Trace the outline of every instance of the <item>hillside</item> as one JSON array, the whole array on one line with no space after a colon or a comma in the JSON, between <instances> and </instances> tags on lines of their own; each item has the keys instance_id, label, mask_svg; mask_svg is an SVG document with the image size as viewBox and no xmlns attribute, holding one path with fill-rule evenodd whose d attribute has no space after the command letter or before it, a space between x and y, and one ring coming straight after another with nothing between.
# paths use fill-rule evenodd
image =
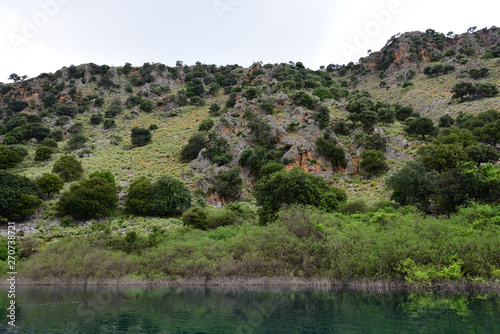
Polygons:
<instances>
[{"instance_id":1,"label":"hillside","mask_svg":"<svg viewBox=\"0 0 500 334\"><path fill-rule=\"evenodd\" d=\"M371 125L351 123L349 101L365 94L376 104L375 109L411 107L413 113L433 119L436 125L444 114L455 118L461 113L477 114L490 109L500 109L500 96L463 100L452 98L452 89L458 82L485 82L500 85L499 67L500 29L492 28L448 37L434 31L406 33L390 40L385 48L366 57L357 64L331 65L316 71L308 69L301 63L262 64L256 63L249 68L233 65L221 66L200 64L188 66L178 62L176 67L147 63L137 68L127 64L123 67L89 64L66 67L56 72L25 80L17 74L11 77L16 83L1 85L0 108L3 117L0 140L7 144L27 144L28 155L9 171L34 179L51 170L58 157L68 153L79 156L86 175L99 171L109 171L114 175L123 201L128 187L133 181L143 176L153 179L166 175L182 178L187 186L213 204L230 202L236 199L252 199L252 187L259 176L258 168L274 160L284 165L286 170L299 167L309 174L321 176L331 184L345 190L350 198L389 199L390 192L385 186L385 178L415 156L417 148L427 142L404 132L404 118L391 122L376 121ZM380 174L366 173L359 166L365 145L362 137L380 133L387 141L384 152L390 171ZM34 151L46 135L24 135L18 126L35 123L52 131L59 128L64 132L54 155L46 161L34 161ZM244 186L227 198L221 198L214 187L216 177L220 172L239 166ZM181 152L204 119L211 119L216 123L210 131L204 131L205 143L193 161L181 160ZM317 149L317 140L325 133L344 153L344 161L335 162ZM131 145L131 128L136 127L148 128L152 123L159 127L152 132L152 143L142 146ZM426 68L437 64L454 67L452 71L431 76L424 74ZM245 150L256 153L257 146L266 149L252 158L260 161L242 164L241 157ZM72 132L82 134L86 141L72 148L67 147ZM487 68L487 75L478 80L470 78L469 70ZM55 199L44 203L48 213L44 217L55 218L51 209ZM92 118L100 114L109 124L92 124ZM118 112L109 111L115 100L119 103ZM327 108L327 115L321 116L320 107ZM320 117L326 118L326 124L321 124ZM149 110L145 101L152 102Z\"/></svg>"}]
</instances>

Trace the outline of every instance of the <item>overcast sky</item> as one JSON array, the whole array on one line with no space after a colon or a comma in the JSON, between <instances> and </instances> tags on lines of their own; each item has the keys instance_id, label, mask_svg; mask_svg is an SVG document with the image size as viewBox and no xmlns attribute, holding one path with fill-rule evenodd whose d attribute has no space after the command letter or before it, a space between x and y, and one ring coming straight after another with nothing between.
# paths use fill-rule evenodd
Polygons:
<instances>
[{"instance_id":1,"label":"overcast sky","mask_svg":"<svg viewBox=\"0 0 500 334\"><path fill-rule=\"evenodd\" d=\"M98 0L0 0L0 82L10 82L7 77L12 73L32 77L44 72L51 73L65 66L91 63L121 66L127 62L139 66L146 62L160 62L173 67L178 59L189 65L199 62L218 65L235 64L247 66L258 60L267 63L302 61L307 68L318 69L321 65L349 63L367 55L368 50L376 51L381 49L389 38L398 33L432 28L439 32L463 33L471 26L483 27L500 26L499 14L500 4L497 0L453 1L420 0L185 0Z\"/></svg>"}]
</instances>

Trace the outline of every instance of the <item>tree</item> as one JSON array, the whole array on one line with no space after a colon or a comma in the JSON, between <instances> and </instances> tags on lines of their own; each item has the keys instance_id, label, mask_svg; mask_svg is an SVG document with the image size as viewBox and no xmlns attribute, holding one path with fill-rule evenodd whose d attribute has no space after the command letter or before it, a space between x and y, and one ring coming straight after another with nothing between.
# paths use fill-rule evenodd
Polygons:
<instances>
[{"instance_id":1,"label":"tree","mask_svg":"<svg viewBox=\"0 0 500 334\"><path fill-rule=\"evenodd\" d=\"M109 106L106 111L105 113L105 117L108 118L114 118L114 117L122 112L122 110L120 102L118 99L115 99Z\"/></svg>"},{"instance_id":2,"label":"tree","mask_svg":"<svg viewBox=\"0 0 500 334\"><path fill-rule=\"evenodd\" d=\"M219 116L220 114L220 112L219 112L221 108L217 103L213 103L210 107L209 109L209 113L212 117Z\"/></svg>"},{"instance_id":3,"label":"tree","mask_svg":"<svg viewBox=\"0 0 500 334\"><path fill-rule=\"evenodd\" d=\"M482 163L489 163L487 162L494 163L500 159L500 155L497 149L489 145L484 144L480 143L478 144L469 146L465 148L465 152L472 161L476 162L478 167Z\"/></svg>"},{"instance_id":4,"label":"tree","mask_svg":"<svg viewBox=\"0 0 500 334\"><path fill-rule=\"evenodd\" d=\"M182 149L181 154L181 160L184 162L189 162L193 160L198 157L199 152L205 147L205 138L202 134L198 133L192 135L188 141L187 145Z\"/></svg>"},{"instance_id":5,"label":"tree","mask_svg":"<svg viewBox=\"0 0 500 334\"><path fill-rule=\"evenodd\" d=\"M218 193L220 197L227 201L235 200L238 195L240 189L243 184L243 181L240 176L240 168L234 167L227 170L223 170L218 173L214 178L214 190Z\"/></svg>"},{"instance_id":6,"label":"tree","mask_svg":"<svg viewBox=\"0 0 500 334\"><path fill-rule=\"evenodd\" d=\"M325 180L318 176L309 175L299 168L295 168L288 172L283 170L272 174L269 177L263 178L256 183L253 189L255 198L257 199L257 204L262 207L259 210L259 219L262 224L266 224L277 217L277 213L284 204L289 205L296 204L311 205L319 208L323 201L323 205L331 201L325 199L325 194L332 196L335 192L329 192L331 188ZM346 197L344 193L339 200L343 201Z\"/></svg>"},{"instance_id":7,"label":"tree","mask_svg":"<svg viewBox=\"0 0 500 334\"><path fill-rule=\"evenodd\" d=\"M103 122L104 119L102 114L100 113L96 114L93 114L90 118L90 124L94 125L98 125Z\"/></svg>"},{"instance_id":8,"label":"tree","mask_svg":"<svg viewBox=\"0 0 500 334\"><path fill-rule=\"evenodd\" d=\"M330 118L330 112L327 106L323 105L321 105L318 109L314 116L315 120L319 123L319 127L322 128L326 128L324 127L328 126Z\"/></svg>"},{"instance_id":9,"label":"tree","mask_svg":"<svg viewBox=\"0 0 500 334\"><path fill-rule=\"evenodd\" d=\"M431 135L435 134L436 130L435 126L430 118L422 117L420 117L415 119L410 122L409 123L405 129L405 131L409 134L417 135L421 135L422 136L422 140L425 140L425 136L427 135Z\"/></svg>"},{"instance_id":10,"label":"tree","mask_svg":"<svg viewBox=\"0 0 500 334\"><path fill-rule=\"evenodd\" d=\"M87 140L87 139L84 135L80 134L72 134L69 139L67 145L67 150L69 151L73 151L84 147Z\"/></svg>"},{"instance_id":11,"label":"tree","mask_svg":"<svg viewBox=\"0 0 500 334\"><path fill-rule=\"evenodd\" d=\"M51 173L44 173L37 181L39 187L41 191L45 194L47 198L49 198L54 194L58 194L63 187L64 183L64 182L60 177L55 174Z\"/></svg>"},{"instance_id":12,"label":"tree","mask_svg":"<svg viewBox=\"0 0 500 334\"><path fill-rule=\"evenodd\" d=\"M316 147L318 152L325 157L331 162L333 167L341 166L342 167L346 167L345 152L341 147L337 147L335 143L322 137L321 137L316 140Z\"/></svg>"},{"instance_id":13,"label":"tree","mask_svg":"<svg viewBox=\"0 0 500 334\"><path fill-rule=\"evenodd\" d=\"M125 205L128 211L135 214L144 215L152 213L153 209L153 190L151 185L151 181L145 177L141 177L133 182L130 187L128 191L127 198Z\"/></svg>"},{"instance_id":14,"label":"tree","mask_svg":"<svg viewBox=\"0 0 500 334\"><path fill-rule=\"evenodd\" d=\"M359 165L360 168L369 174L370 177L376 175L380 174L388 170L388 166L385 159L383 152L378 150L364 150L361 155L362 160Z\"/></svg>"},{"instance_id":15,"label":"tree","mask_svg":"<svg viewBox=\"0 0 500 334\"><path fill-rule=\"evenodd\" d=\"M76 219L80 219L97 218L107 216L113 213L118 204L118 197L115 184L109 182L103 178L99 177L93 177L82 181L72 186L69 191L63 194L56 205L57 214L61 216L70 215Z\"/></svg>"},{"instance_id":16,"label":"tree","mask_svg":"<svg viewBox=\"0 0 500 334\"><path fill-rule=\"evenodd\" d=\"M430 208L430 204L429 200L436 191L436 187L435 183L438 177L435 172L427 172L423 162L412 160L407 163L399 172L387 179L387 185L393 192L390 198L402 206L413 205L423 210L427 210Z\"/></svg>"},{"instance_id":17,"label":"tree","mask_svg":"<svg viewBox=\"0 0 500 334\"><path fill-rule=\"evenodd\" d=\"M151 134L150 130L142 128L137 127L133 127L131 131L131 141L133 145L139 146L143 146L151 142L152 137Z\"/></svg>"},{"instance_id":18,"label":"tree","mask_svg":"<svg viewBox=\"0 0 500 334\"><path fill-rule=\"evenodd\" d=\"M112 128L116 126L116 123L114 119L107 118L109 119L105 119L103 123L103 127L104 129L108 129Z\"/></svg>"},{"instance_id":19,"label":"tree","mask_svg":"<svg viewBox=\"0 0 500 334\"><path fill-rule=\"evenodd\" d=\"M450 127L454 125L455 121L450 115L443 115L439 120L438 127L441 128L446 127Z\"/></svg>"},{"instance_id":20,"label":"tree","mask_svg":"<svg viewBox=\"0 0 500 334\"><path fill-rule=\"evenodd\" d=\"M159 128L158 125L154 124L152 124L149 126L149 130L152 131L154 131L158 129Z\"/></svg>"},{"instance_id":21,"label":"tree","mask_svg":"<svg viewBox=\"0 0 500 334\"><path fill-rule=\"evenodd\" d=\"M23 158L19 153L14 151L7 148L3 148L1 149L0 150L0 169L6 169L11 168L15 166L23 160Z\"/></svg>"},{"instance_id":22,"label":"tree","mask_svg":"<svg viewBox=\"0 0 500 334\"><path fill-rule=\"evenodd\" d=\"M375 111L369 110L365 111L363 111L360 115L360 121L363 126L364 129L368 131L372 129L378 121L378 115Z\"/></svg>"},{"instance_id":23,"label":"tree","mask_svg":"<svg viewBox=\"0 0 500 334\"><path fill-rule=\"evenodd\" d=\"M148 99L144 99L142 100L141 100L139 108L143 111L148 113L152 111L153 111L154 106L153 101L152 101Z\"/></svg>"},{"instance_id":24,"label":"tree","mask_svg":"<svg viewBox=\"0 0 500 334\"><path fill-rule=\"evenodd\" d=\"M377 110L379 121L380 121L384 124L383 125L389 124L393 124L395 121L396 115L396 111L394 107L386 108L385 107Z\"/></svg>"},{"instance_id":25,"label":"tree","mask_svg":"<svg viewBox=\"0 0 500 334\"><path fill-rule=\"evenodd\" d=\"M198 131L203 132L207 132L213 128L215 124L215 123L212 119L206 118L208 119L204 119L200 124L198 128Z\"/></svg>"},{"instance_id":26,"label":"tree","mask_svg":"<svg viewBox=\"0 0 500 334\"><path fill-rule=\"evenodd\" d=\"M205 209L198 207L192 207L183 214L182 218L184 225L194 228L202 230L207 230L209 226L209 222L208 215Z\"/></svg>"},{"instance_id":27,"label":"tree","mask_svg":"<svg viewBox=\"0 0 500 334\"><path fill-rule=\"evenodd\" d=\"M26 177L8 172L0 170L0 216L9 219L18 220L31 215L35 213L37 208L41 205L42 194L36 182L33 181Z\"/></svg>"},{"instance_id":28,"label":"tree","mask_svg":"<svg viewBox=\"0 0 500 334\"><path fill-rule=\"evenodd\" d=\"M153 211L160 216L168 216L181 214L191 206L191 196L189 191L181 181L168 176L163 176L152 184L153 196Z\"/></svg>"},{"instance_id":29,"label":"tree","mask_svg":"<svg viewBox=\"0 0 500 334\"><path fill-rule=\"evenodd\" d=\"M442 172L445 170L454 168L459 162L468 160L468 157L463 147L455 144L430 144L432 145L423 146L419 148L418 152L420 159L427 168L434 170L438 172Z\"/></svg>"},{"instance_id":30,"label":"tree","mask_svg":"<svg viewBox=\"0 0 500 334\"><path fill-rule=\"evenodd\" d=\"M83 170L81 162L71 155L61 156L61 158L55 162L53 167L52 172L59 175L65 182L72 181L79 179L83 174Z\"/></svg>"},{"instance_id":31,"label":"tree","mask_svg":"<svg viewBox=\"0 0 500 334\"><path fill-rule=\"evenodd\" d=\"M50 147L42 146L36 148L34 160L37 161L44 161L49 160L54 152L54 149Z\"/></svg>"}]
</instances>

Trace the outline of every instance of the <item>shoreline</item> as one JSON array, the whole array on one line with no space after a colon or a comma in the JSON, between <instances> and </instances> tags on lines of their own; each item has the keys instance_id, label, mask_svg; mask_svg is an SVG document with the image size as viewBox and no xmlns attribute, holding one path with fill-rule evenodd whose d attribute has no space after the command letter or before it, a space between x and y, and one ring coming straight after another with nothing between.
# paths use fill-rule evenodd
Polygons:
<instances>
[{"instance_id":1,"label":"shoreline","mask_svg":"<svg viewBox=\"0 0 500 334\"><path fill-rule=\"evenodd\" d=\"M500 293L500 283L490 282L481 282L473 283L469 281L445 281L428 284L415 284L399 279L375 280L341 280L326 278L309 278L251 277L218 277L212 278L194 277L192 278L164 279L136 279L130 278L108 279L95 279L53 278L37 280L22 278L16 278L16 286L103 286L183 287L263 287L286 288L312 288L338 290L350 290L362 292L409 292L420 291L466 293ZM7 276L0 280L0 288L8 286Z\"/></svg>"}]
</instances>

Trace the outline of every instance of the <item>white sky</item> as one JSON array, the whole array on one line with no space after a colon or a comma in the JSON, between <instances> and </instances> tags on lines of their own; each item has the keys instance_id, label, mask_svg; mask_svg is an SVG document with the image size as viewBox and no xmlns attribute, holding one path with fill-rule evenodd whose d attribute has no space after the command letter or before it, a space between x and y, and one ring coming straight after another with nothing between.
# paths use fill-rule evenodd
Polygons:
<instances>
[{"instance_id":1,"label":"white sky","mask_svg":"<svg viewBox=\"0 0 500 334\"><path fill-rule=\"evenodd\" d=\"M367 50L379 51L389 38L397 33L432 28L439 32L463 33L471 26L483 27L499 26L500 1L495 0L455 1L418 0L180 0L0 0L0 82L9 82L8 77L11 73L32 77L44 72L54 72L64 66L92 63L122 66L126 61L138 66L146 62L160 62L173 67L178 59L189 65L199 62L218 65L235 64L248 66L257 61L273 63L293 61L302 61L307 68L318 69L321 65L349 63L367 55Z\"/></svg>"}]
</instances>

